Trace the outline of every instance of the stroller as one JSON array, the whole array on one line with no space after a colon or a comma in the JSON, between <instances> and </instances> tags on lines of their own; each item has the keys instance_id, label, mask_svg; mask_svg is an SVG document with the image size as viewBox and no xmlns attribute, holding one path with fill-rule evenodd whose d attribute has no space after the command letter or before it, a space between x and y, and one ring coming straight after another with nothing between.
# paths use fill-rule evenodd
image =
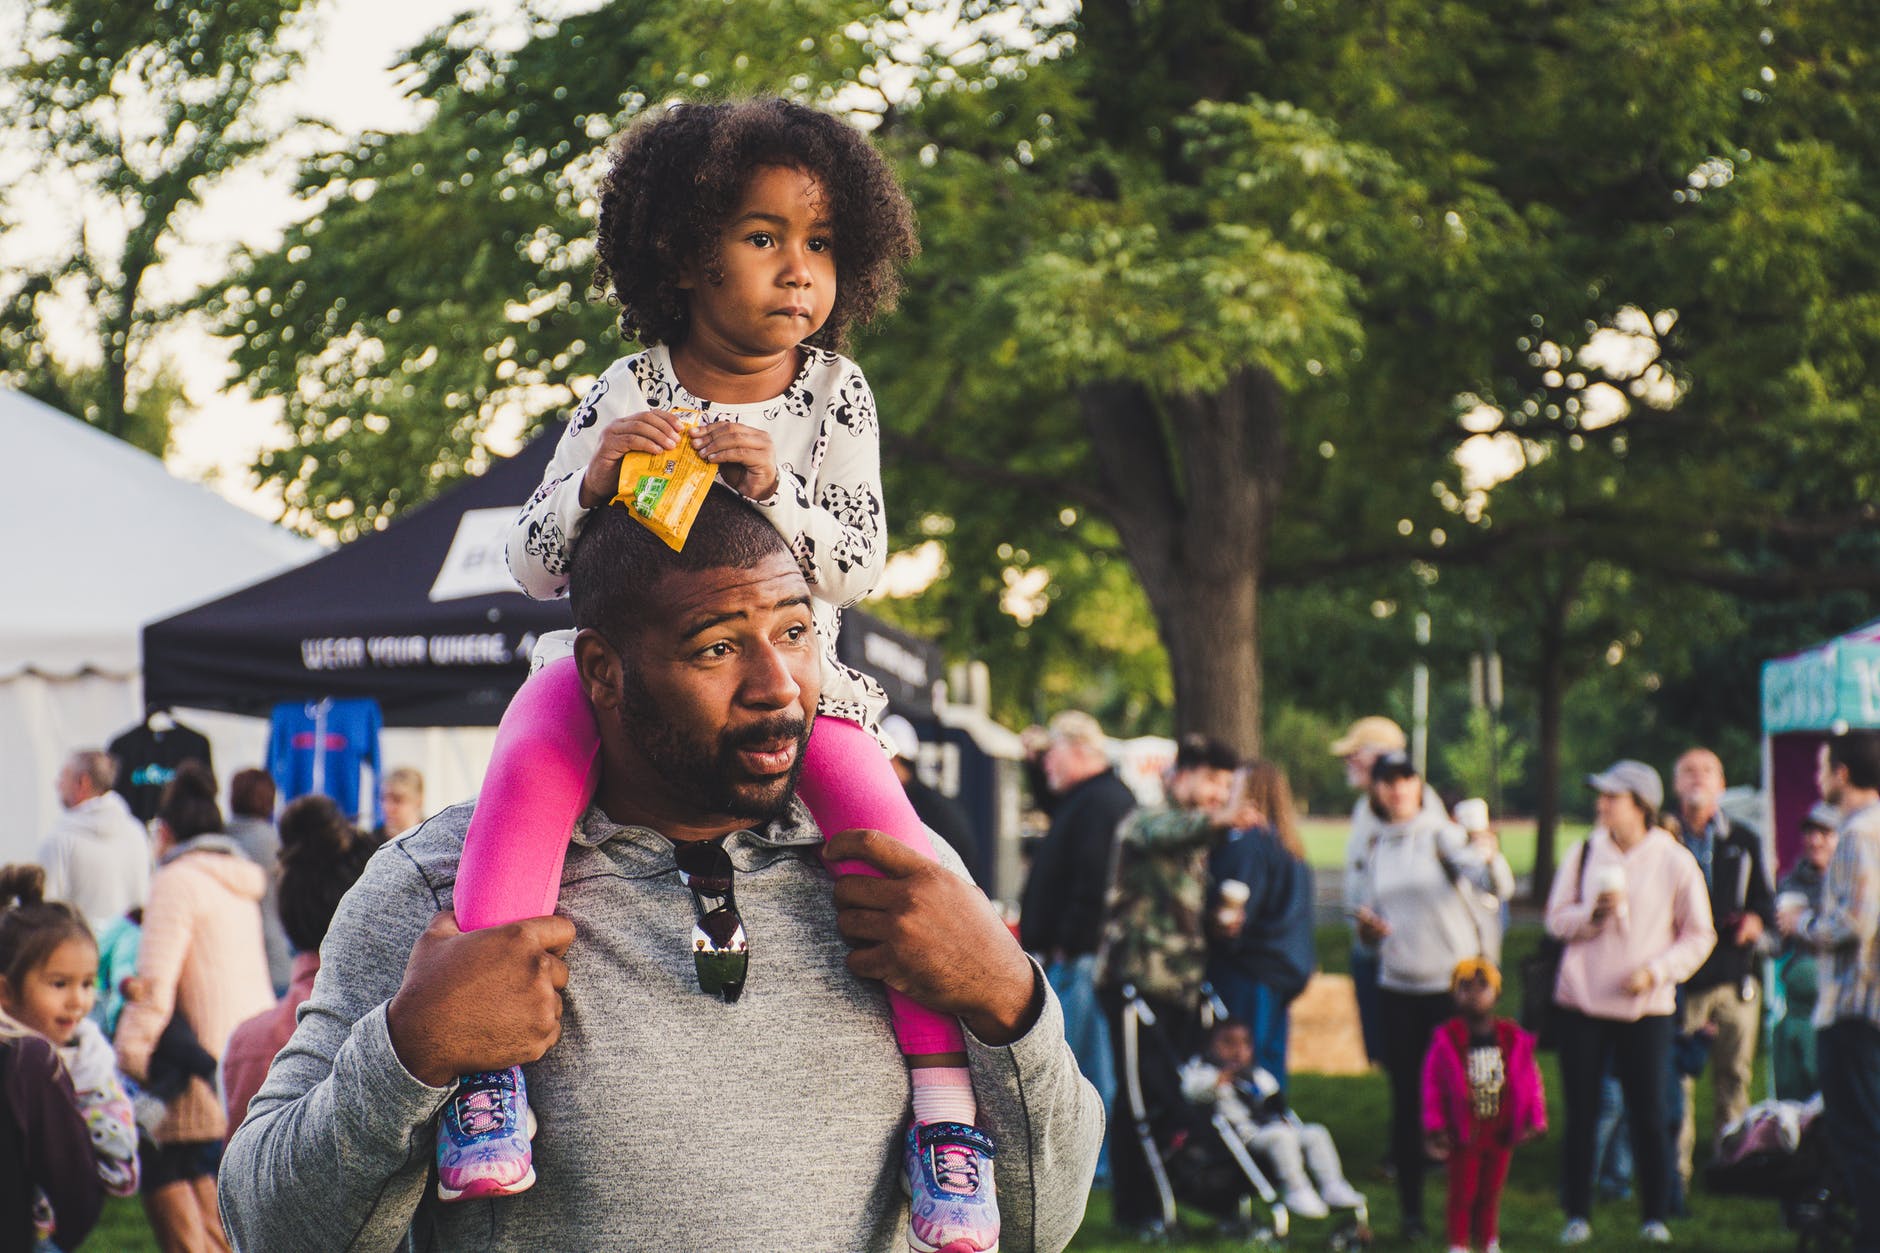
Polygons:
<instances>
[{"instance_id":1,"label":"stroller","mask_svg":"<svg viewBox=\"0 0 1880 1253\"><path fill-rule=\"evenodd\" d=\"M1798 1253L1843 1253L1852 1248L1854 1225L1849 1206L1830 1170L1818 1096L1807 1102L1766 1101L1753 1106L1724 1133L1718 1158L1705 1169L1706 1188L1720 1194L1771 1198L1779 1202L1787 1227L1796 1234Z\"/></svg>"},{"instance_id":2,"label":"stroller","mask_svg":"<svg viewBox=\"0 0 1880 1253\"><path fill-rule=\"evenodd\" d=\"M1183 1096L1180 1074L1189 1039L1226 1016L1225 1006L1205 986L1196 1023L1163 1022L1132 985L1122 987L1120 1103L1115 1118L1126 1119L1141 1146L1160 1198L1164 1225L1175 1229L1178 1202L1203 1211L1262 1246L1283 1244L1289 1236L1293 1218L1268 1175L1220 1111L1190 1104ZM1356 1207L1335 1211L1329 1247L1339 1252L1367 1247L1372 1239L1363 1198Z\"/></svg>"}]
</instances>

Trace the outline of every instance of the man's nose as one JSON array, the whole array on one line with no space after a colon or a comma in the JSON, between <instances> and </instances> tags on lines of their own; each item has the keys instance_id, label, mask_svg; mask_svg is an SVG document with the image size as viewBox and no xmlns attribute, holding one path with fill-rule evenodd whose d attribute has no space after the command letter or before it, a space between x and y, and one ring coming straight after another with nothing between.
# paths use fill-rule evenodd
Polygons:
<instances>
[{"instance_id":1,"label":"man's nose","mask_svg":"<svg viewBox=\"0 0 1880 1253\"><path fill-rule=\"evenodd\" d=\"M784 708L799 701L801 689L784 653L772 645L764 644L746 654L749 666L741 694L747 703L760 708L773 709Z\"/></svg>"}]
</instances>

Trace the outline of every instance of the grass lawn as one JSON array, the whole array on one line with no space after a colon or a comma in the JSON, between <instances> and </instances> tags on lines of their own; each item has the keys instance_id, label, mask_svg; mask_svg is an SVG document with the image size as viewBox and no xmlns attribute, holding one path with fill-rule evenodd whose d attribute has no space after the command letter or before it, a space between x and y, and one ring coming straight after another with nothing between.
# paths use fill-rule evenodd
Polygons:
<instances>
[{"instance_id":1,"label":"grass lawn","mask_svg":"<svg viewBox=\"0 0 1880 1253\"><path fill-rule=\"evenodd\" d=\"M1308 862L1317 869L1341 869L1350 830L1349 815L1305 818L1301 822L1301 837L1306 847ZM1533 819L1517 819L1498 824L1502 849L1516 876L1531 874L1535 858L1536 830ZM1588 824L1568 821L1560 824L1556 839L1556 850L1562 854L1585 836L1589 829Z\"/></svg>"},{"instance_id":2,"label":"grass lawn","mask_svg":"<svg viewBox=\"0 0 1880 1253\"><path fill-rule=\"evenodd\" d=\"M1441 1251L1444 1181L1439 1171L1427 1179L1425 1213L1437 1237L1413 1247L1397 1237L1399 1209L1393 1187L1373 1175L1388 1138L1388 1088L1381 1071L1356 1078L1295 1074L1292 1100L1305 1118L1326 1123L1340 1147L1353 1180L1369 1196L1378 1249L1418 1248ZM1503 1245L1510 1253L1554 1247L1562 1218L1556 1201L1563 1115L1557 1067L1551 1054L1543 1057L1551 1129L1547 1138L1516 1153L1502 1203ZM1709 1195L1700 1185L1691 1199L1692 1217L1671 1223L1677 1247L1709 1253L1765 1253L1793 1247L1794 1239L1782 1230L1773 1201ZM111 1200L101 1224L83 1248L111 1253L141 1253L157 1249L136 1201ZM1084 1225L1071 1247L1086 1253L1121 1253L1142 1248L1111 1225L1108 1194L1100 1190L1091 1197ZM1596 1234L1588 1249L1625 1250L1641 1247L1635 1238L1639 1220L1635 1202L1598 1204L1592 1217ZM1501 1008L1511 1014L1519 1003L1518 960L1538 939L1537 927L1517 927L1508 938L1509 974ZM1175 1250L1223 1250L1246 1245L1210 1238L1206 1215L1184 1214L1189 1234L1169 1247ZM1344 969L1348 939L1342 926L1320 927L1319 948L1330 970ZM1302 1249L1323 1248L1329 1222L1296 1222L1291 1246ZM1709 1079L1697 1083L1699 1146L1711 1135Z\"/></svg>"}]
</instances>

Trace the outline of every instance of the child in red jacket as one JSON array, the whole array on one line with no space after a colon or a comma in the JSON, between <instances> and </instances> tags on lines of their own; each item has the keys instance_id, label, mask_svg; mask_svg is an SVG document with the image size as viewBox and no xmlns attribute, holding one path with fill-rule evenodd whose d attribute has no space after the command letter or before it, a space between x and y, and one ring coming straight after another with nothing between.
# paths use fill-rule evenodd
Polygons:
<instances>
[{"instance_id":1,"label":"child in red jacket","mask_svg":"<svg viewBox=\"0 0 1880 1253\"><path fill-rule=\"evenodd\" d=\"M1449 1191L1447 1213L1450 1253L1469 1253L1472 1235L1486 1253L1500 1253L1498 1234L1499 1202L1512 1148L1546 1132L1544 1091L1532 1036L1513 1022L1493 1013L1501 988L1500 971L1484 957L1460 961L1452 974L1452 995L1460 1012L1436 1031L1424 1065L1422 1102L1426 1145L1431 1156L1448 1162Z\"/></svg>"}]
</instances>

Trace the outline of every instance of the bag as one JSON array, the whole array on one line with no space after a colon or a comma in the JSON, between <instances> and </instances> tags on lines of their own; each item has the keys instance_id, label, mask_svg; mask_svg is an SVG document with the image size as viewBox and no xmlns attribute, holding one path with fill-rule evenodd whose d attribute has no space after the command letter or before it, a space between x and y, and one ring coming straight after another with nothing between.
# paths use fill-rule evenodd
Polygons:
<instances>
[{"instance_id":1,"label":"bag","mask_svg":"<svg viewBox=\"0 0 1880 1253\"><path fill-rule=\"evenodd\" d=\"M1523 984L1519 1021L1521 1026L1535 1037L1537 1048L1549 1051L1556 1049L1559 1043L1558 1014L1554 999L1554 992L1565 947L1565 943L1545 933L1536 950L1522 961L1520 968ZM1573 900L1577 905L1582 899L1589 840L1580 845Z\"/></svg>"}]
</instances>

